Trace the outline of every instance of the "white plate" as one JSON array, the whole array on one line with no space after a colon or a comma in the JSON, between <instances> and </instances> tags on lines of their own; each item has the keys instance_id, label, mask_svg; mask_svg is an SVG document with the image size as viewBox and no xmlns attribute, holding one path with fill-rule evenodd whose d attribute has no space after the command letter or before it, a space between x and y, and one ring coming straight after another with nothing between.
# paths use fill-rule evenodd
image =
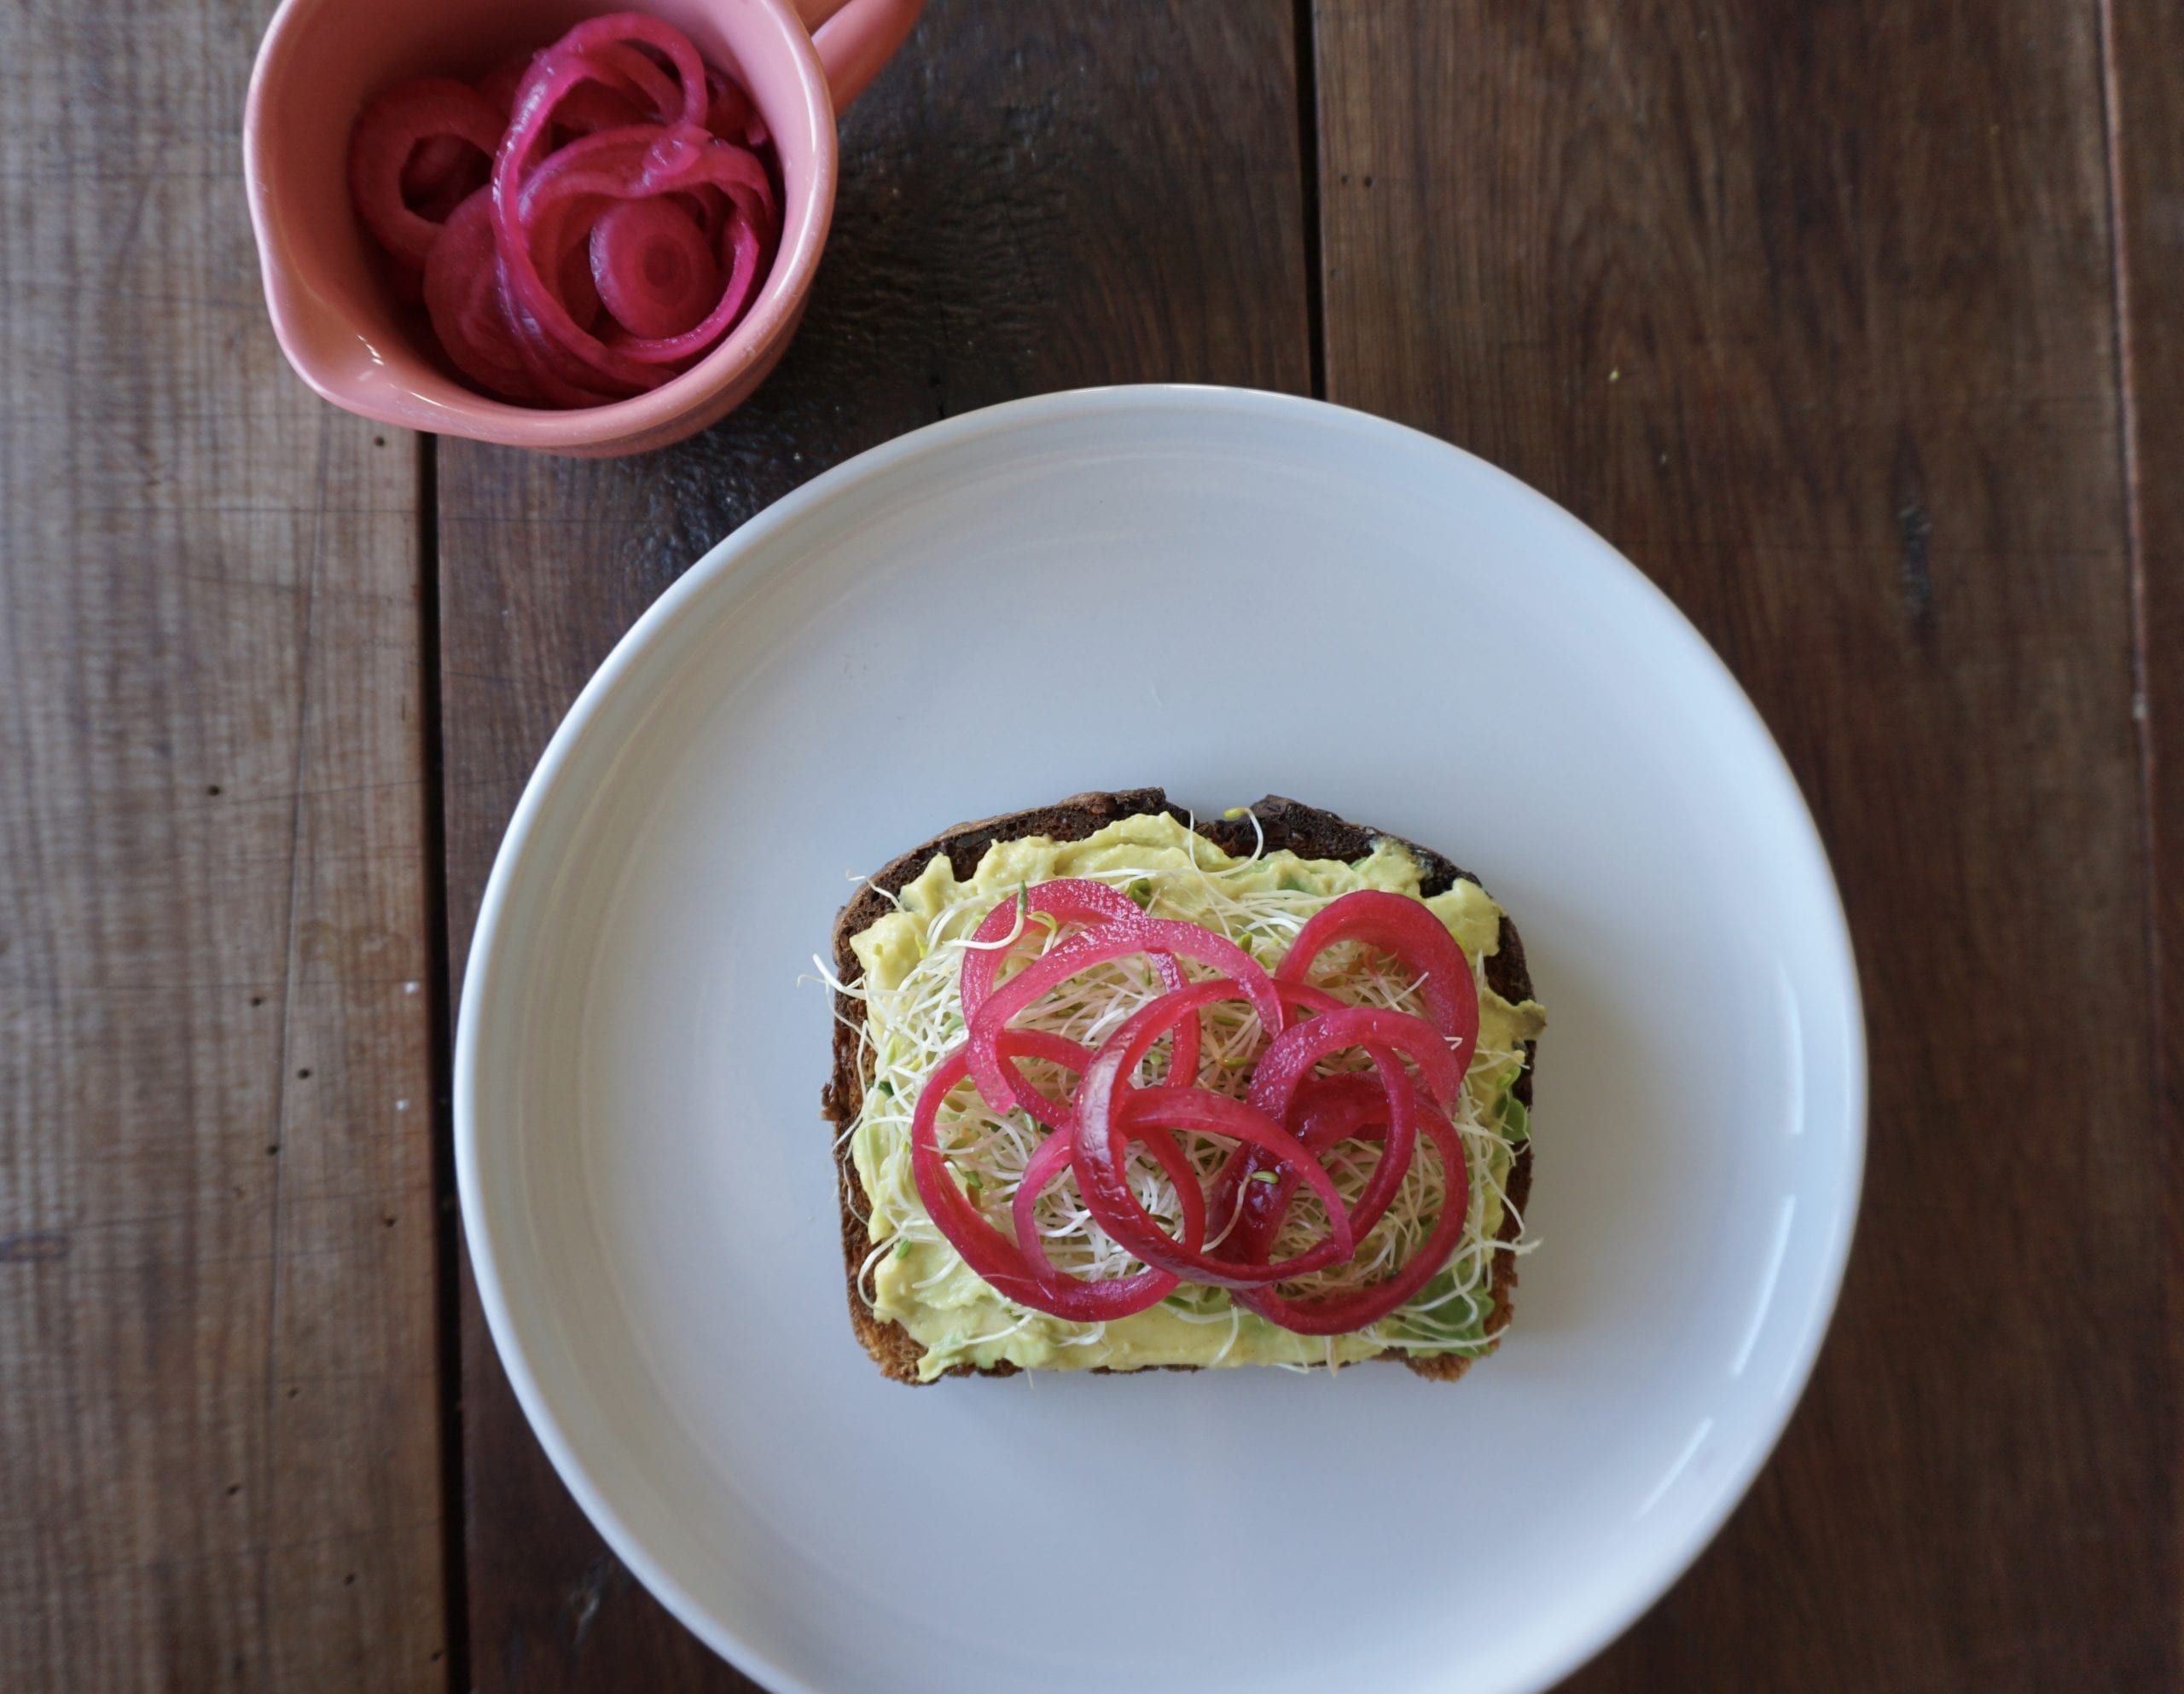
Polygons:
<instances>
[{"instance_id":1,"label":"white plate","mask_svg":"<svg viewBox=\"0 0 2184 1694\"><path fill-rule=\"evenodd\" d=\"M560 1471L622 1559L702 1638L775 1690L944 1694L1536 1689L1594 1651L1667 1587L1721 1524L1774 1442L1814 1360L1845 1262L1860 1181L1866 1073L1855 970L1836 890L1800 794L1755 711L1702 640L1641 575L1566 513L1490 467L1421 434L1321 403L1221 390L1134 388L1048 396L936 424L843 465L748 523L667 592L603 664L555 736L515 815L486 895L465 988L455 1077L463 1215L486 1313L521 1401ZM851 1336L820 1089L828 1064L828 1005L804 974L858 872L956 821L1090 790L1154 782L1202 809L1285 792L1438 847L1478 873L1518 920L1551 1022L1538 1071L1533 1229L1511 1341L1453 1389L1394 1369L957 1381L916 1390L883 1380Z\"/></svg>"}]
</instances>

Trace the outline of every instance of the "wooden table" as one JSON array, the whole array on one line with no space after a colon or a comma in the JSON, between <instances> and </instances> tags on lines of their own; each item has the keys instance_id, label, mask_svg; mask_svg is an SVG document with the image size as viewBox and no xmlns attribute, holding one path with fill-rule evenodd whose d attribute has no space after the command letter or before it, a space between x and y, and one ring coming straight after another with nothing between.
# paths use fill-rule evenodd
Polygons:
<instances>
[{"instance_id":1,"label":"wooden table","mask_svg":"<svg viewBox=\"0 0 2184 1694\"><path fill-rule=\"evenodd\" d=\"M904 55L847 119L837 229L801 339L758 399L703 438L646 459L579 465L374 429L310 397L272 347L241 202L237 114L266 0L20 1L0 12L0 1690L742 1689L602 1551L516 1412L468 1285L452 1212L446 1098L450 1001L485 873L520 785L572 693L629 623L710 542L822 468L921 423L1020 394L1085 384L1175 378L1310 392L1424 427L1507 467L1610 537L1695 619L1758 701L1815 808L1850 910L1871 1018L1874 1107L1862 1227L1832 1340L1779 1454L1719 1541L1648 1618L1568 1685L1576 1690L2167 1690L2184 1683L2179 1487L2184 1313L2184 9L2173 0L1840 0L1827 4L1436 0L937 0Z\"/></svg>"}]
</instances>

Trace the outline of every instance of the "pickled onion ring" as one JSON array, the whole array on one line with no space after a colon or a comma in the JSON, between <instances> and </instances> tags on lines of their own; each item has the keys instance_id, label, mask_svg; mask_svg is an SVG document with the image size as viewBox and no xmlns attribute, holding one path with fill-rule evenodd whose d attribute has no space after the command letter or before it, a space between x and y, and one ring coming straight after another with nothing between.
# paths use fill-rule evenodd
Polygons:
<instances>
[{"instance_id":1,"label":"pickled onion ring","mask_svg":"<svg viewBox=\"0 0 2184 1694\"><path fill-rule=\"evenodd\" d=\"M1408 1302L1449 1262L1461 1242L1469 1208L1469 1175L1460 1134L1444 1117L1428 1113L1421 1127L1439 1153L1444 1174L1445 1191L1441 1211L1426 1242L1393 1276L1368 1288L1315 1299L1291 1299L1277 1294L1271 1285L1240 1289L1234 1297L1239 1303L1281 1327L1304 1335L1342 1334L1375 1323Z\"/></svg>"},{"instance_id":2,"label":"pickled onion ring","mask_svg":"<svg viewBox=\"0 0 2184 1694\"><path fill-rule=\"evenodd\" d=\"M1397 1070L1375 1078L1355 1072L1309 1079L1300 1087L1294 1104L1292 1129L1304 1146L1318 1157L1346 1140L1379 1140L1387 1144L1374 1172L1396 1171L1380 1194L1372 1179L1351 1210L1353 1233L1361 1241L1385 1213L1412 1156L1409 1149L1392 1146L1391 1128L1397 1112L1385 1079L1393 1074L1412 1113L1416 1107L1407 1075ZM1263 1262L1298 1180L1293 1172L1278 1172L1273 1183L1243 1182L1244 1210L1228 1236L1235 1258L1246 1263ZM1220 1187L1232 1180L1224 1169L1209 1205L1211 1215L1223 1221L1234 1198L1224 1199Z\"/></svg>"},{"instance_id":3,"label":"pickled onion ring","mask_svg":"<svg viewBox=\"0 0 2184 1694\"><path fill-rule=\"evenodd\" d=\"M996 945L1016 927L1015 916L1020 909L1027 919L1038 914L1090 926L1109 920L1125 920L1144 915L1135 902L1109 885L1089 879L1054 879L1030 886L1020 898L1003 901L991 908L973 933L958 976L959 993L966 1021L974 1018L990 995L1008 950ZM1179 972L1170 988L1182 985Z\"/></svg>"},{"instance_id":4,"label":"pickled onion ring","mask_svg":"<svg viewBox=\"0 0 2184 1694\"><path fill-rule=\"evenodd\" d=\"M1064 878L1037 885L988 910L972 935L956 978L967 1035L926 1081L913 1111L910 1152L917 1189L935 1225L970 1268L1012 1302L1077 1323L1103 1322L1147 1309L1185 1280L1230 1290L1237 1308L1302 1335L1333 1335L1368 1327L1409 1302L1452 1260L1467 1229L1472 1187L1461 1134L1451 1122L1478 1041L1478 993L1468 960L1423 903L1368 890L1339 898L1309 921L1272 977L1228 939L1194 924L1148 917L1110 884ZM959 1187L938 1142L940 1103L968 1080L993 1111L1019 1109L1054 1130L1031 1151L1010 1201L1010 1230L997 1228ZM1058 1034L1019 1028L1011 1020L1080 972L1138 954L1150 959L1165 987L1092 1052ZM1420 1247L1379 1282L1321 1296L1284 1294L1280 1285L1349 1262L1393 1206L1424 1138L1432 1142L1443 1175L1441 1206ZM1427 1017L1346 1002L1307 980L1311 965L1326 949L1345 942L1380 948L1418 972ZM1037 1223L1039 1201L1068 1168L1097 1229L1144 1268L1091 1282L1055 1266ZM1203 1009L1221 1001L1248 1005L1266 1034L1242 1100L1199 1083L1195 1076ZM597 182L629 167L627 142L606 137L549 173L549 206L583 206ZM1174 1186L1182 1224L1172 1235L1132 1189L1130 1149L1141 1144ZM1271 1257L1300 1192L1309 1188L1326 1214L1326 1233L1282 1260ZM999 979L1031 914L1085 926ZM1380 1154L1347 1205L1327 1165L1337 1147L1376 1140ZM1176 1132L1231 1140L1235 1148L1206 1185ZM1066 1099L1044 1094L1019 1069L1025 1059L1043 1059L1077 1075ZM1136 1075L1158 1043L1173 1035L1168 1079L1141 1086ZM1373 1070L1316 1075L1321 1061L1350 1048L1363 1052ZM702 201L678 201L671 211L682 241L701 232ZM1184 960L1226 973L1192 982ZM558 223L540 218L551 258ZM638 171L678 167L656 156Z\"/></svg>"},{"instance_id":5,"label":"pickled onion ring","mask_svg":"<svg viewBox=\"0 0 2184 1694\"><path fill-rule=\"evenodd\" d=\"M1326 948L1345 942L1360 942L1390 953L1423 976L1423 989L1434 1025L1460 1045L1466 1066L1476 1047L1479 1018L1478 992L1469 962L1445 926L1420 902L1384 891L1362 889L1330 903L1306 922L1278 967L1275 976L1284 983L1307 983L1311 965Z\"/></svg>"},{"instance_id":6,"label":"pickled onion ring","mask_svg":"<svg viewBox=\"0 0 2184 1694\"><path fill-rule=\"evenodd\" d=\"M641 389L656 386L666 377L641 356L647 351L682 357L694 342L718 334L748 297L734 287L699 329L682 338L638 339L625 351L582 328L544 280L531 233L534 227L550 227L558 206L582 197L630 201L708 184L723 189L738 209L770 221L773 211L771 187L752 154L694 126L679 124L668 129L639 125L588 136L557 150L515 188L518 130L512 130L496 163L493 185L499 253L509 298L526 320L590 378ZM754 274L739 253L735 270L740 277Z\"/></svg>"},{"instance_id":7,"label":"pickled onion ring","mask_svg":"<svg viewBox=\"0 0 2184 1694\"><path fill-rule=\"evenodd\" d=\"M1356 1241L1354 1224L1331 1175L1299 1140L1247 1103L1206 1088L1154 1086L1122 1094L1112 1115L1113 1130L1105 1142L1080 1132L1076 1144L1080 1181L1094 1214L1112 1237L1148 1263L1205 1285L1241 1289L1337 1265L1354 1255ZM1113 1152L1122 1141L1151 1126L1235 1138L1258 1149L1298 1176L1321 1198L1329 1218L1328 1235L1318 1244L1291 1258L1271 1263L1240 1262L1194 1250L1154 1230L1148 1239L1140 1224L1152 1221L1125 1186L1108 1181L1110 1173L1119 1178L1120 1164ZM1082 1174L1088 1158L1095 1173L1088 1186Z\"/></svg>"},{"instance_id":8,"label":"pickled onion ring","mask_svg":"<svg viewBox=\"0 0 2184 1694\"><path fill-rule=\"evenodd\" d=\"M1155 1042L1182 1018L1207 1004L1226 1000L1252 1000L1253 989L1232 979L1216 978L1166 994L1132 1015L1099 1050L1080 1077L1073 1129L1073 1163L1085 1204L1112 1239L1148 1265L1193 1280L1233 1287L1304 1273L1346 1259L1355 1250L1350 1221L1331 1178L1279 1122L1246 1103L1200 1087L1133 1088L1128 1079ZM1316 1248L1273 1266L1244 1267L1214 1260L1203 1251L1167 1237L1129 1189L1122 1153L1131 1128L1147 1123L1232 1138L1263 1149L1299 1174L1327 1204L1330 1223L1329 1237ZM981 1016L989 1018L1002 999L998 994Z\"/></svg>"},{"instance_id":9,"label":"pickled onion ring","mask_svg":"<svg viewBox=\"0 0 2184 1694\"><path fill-rule=\"evenodd\" d=\"M999 1232L968 1199L948 1170L938 1143L938 1111L947 1095L969 1077L964 1049L960 1046L946 1054L921 1092L914 1111L911 1136L913 1173L918 1193L935 1226L973 1270L1007 1297L1025 1304L1034 1303L1043 1291L1015 1241Z\"/></svg>"},{"instance_id":10,"label":"pickled onion ring","mask_svg":"<svg viewBox=\"0 0 2184 1694\"><path fill-rule=\"evenodd\" d=\"M1414 1157L1420 1110L1414 1087L1395 1054L1383 1047L1364 1047L1378 1074L1370 1078L1355 1074L1309 1078L1301 1085L1290 1112L1290 1127L1315 1154L1356 1132L1333 1134L1314 1128L1334 1109L1326 1104L1333 1085L1355 1085L1338 1092L1345 1103L1335 1122L1356 1122L1359 1102L1369 1098L1372 1115L1362 1120L1384 1128L1385 1151L1350 1210L1353 1233L1361 1240L1388 1210ZM1283 1204L1297 1183L1293 1174L1279 1173L1271 1196L1266 1186L1250 1180L1268 1165L1255 1148L1240 1146L1216 1175L1208 1204L1216 1233L1227 1232L1240 1249L1236 1256L1248 1262L1269 1206ZM1240 1194L1245 1211L1230 1229L1230 1221Z\"/></svg>"},{"instance_id":11,"label":"pickled onion ring","mask_svg":"<svg viewBox=\"0 0 2184 1694\"><path fill-rule=\"evenodd\" d=\"M1352 1210L1354 1231L1361 1239L1387 1210L1414 1155L1418 1106L1415 1091L1397 1054L1384 1044L1359 1043L1378 1074L1378 1095L1385 1104L1389 1132L1385 1151ZM1266 1203L1264 1186L1250 1181L1265 1165L1255 1149L1240 1145L1216 1176L1210 1204L1217 1233L1227 1230L1239 1193L1246 1196L1247 1206L1263 1210ZM1304 1007L1316 1013L1350 1009L1332 994L1298 981L1282 982L1277 976L1277 984L1285 1003ZM1308 1077L1296 1085L1299 1092L1339 1079ZM1285 1102L1281 1115L1285 1120L1294 1115L1295 1105ZM1248 1219L1239 1221L1238 1229L1247 1233Z\"/></svg>"},{"instance_id":12,"label":"pickled onion ring","mask_svg":"<svg viewBox=\"0 0 2184 1694\"><path fill-rule=\"evenodd\" d=\"M1154 1270L1099 1283L1087 1283L1053 1267L1042 1247L1034 1259L1019 1244L1025 1236L1038 1239L1029 1221L1031 1204L1063 1160L1049 1155L1035 1189L1033 1171L1048 1146L1067 1147L1066 1138L1051 1138L1034 1157L1019 1191L1015 1240L996 1228L956 1186L938 1146L938 1111L945 1097L969 1076L960 1046L945 1057L921 1092L914 1111L912 1129L913 1175L930 1218L968 1266L1008 1297L1023 1305L1074 1321L1095 1322L1124 1316L1155 1305L1177 1285L1176 1277ZM1011 1030L1003 1041L1008 1056L1041 1058L1076 1069L1087 1061L1084 1049L1060 1036ZM1182 1192L1196 1192L1190 1166L1171 1139L1156 1131L1147 1142ZM1203 1239L1204 1215L1186 1204L1185 1239L1194 1245Z\"/></svg>"},{"instance_id":13,"label":"pickled onion ring","mask_svg":"<svg viewBox=\"0 0 2184 1694\"><path fill-rule=\"evenodd\" d=\"M1072 1139L1066 1133L1048 1136L1027 1163L1012 1203L1012 1221L1017 1244L1048 1298L1040 1309L1080 1322L1109 1321L1149 1308L1176 1286L1175 1276L1153 1268L1099 1282L1089 1282L1054 1265L1036 1226L1037 1198L1072 1161ZM1194 1247L1204 1241L1205 1221L1203 1197L1194 1168L1167 1131L1149 1125L1138 1134L1175 1186L1183 1216L1184 1240ZM1027 1043L1024 1053L1066 1065L1080 1074L1090 1057L1082 1047L1058 1036L1044 1038L1055 1045L1043 1053ZM1066 1047L1074 1057L1065 1057L1057 1049Z\"/></svg>"},{"instance_id":14,"label":"pickled onion ring","mask_svg":"<svg viewBox=\"0 0 2184 1694\"><path fill-rule=\"evenodd\" d=\"M1088 879L1054 879L1026 890L1021 908L1027 922L1032 914L1096 926L1102 922L1136 920L1144 915L1134 900L1105 884ZM959 995L967 1023L974 1018L990 995L998 969L1009 950L998 945L1016 925L1019 902L1013 900L996 904L973 931L959 973ZM1200 1061L1200 1028L1195 1017L1176 1026L1168 1073L1170 1081L1196 1081ZM1171 990L1183 987L1187 979L1172 954L1153 954L1153 965L1165 986ZM1062 1127L1067 1117L1047 1118L1016 1089L1016 1101L1054 1127Z\"/></svg>"},{"instance_id":15,"label":"pickled onion ring","mask_svg":"<svg viewBox=\"0 0 2184 1694\"><path fill-rule=\"evenodd\" d=\"M1139 953L1163 953L1201 963L1223 972L1258 1013L1264 1030L1279 1032L1283 1014L1271 980L1255 960L1226 938L1189 923L1140 916L1112 920L1083 932L1043 955L993 991L970 1020L967 1049L972 1072L990 1106L1003 1111L1014 1098L996 1048L996 1035L1019 1011L1072 976L1090 966ZM1172 992L1156 1006L1174 1000Z\"/></svg>"},{"instance_id":16,"label":"pickled onion ring","mask_svg":"<svg viewBox=\"0 0 2184 1694\"><path fill-rule=\"evenodd\" d=\"M537 54L505 61L472 86L447 78L418 78L391 87L369 103L351 134L351 198L367 231L395 262L386 281L399 301L424 300L423 275L448 226L482 185L490 188L487 242L479 241L473 212L440 264L427 313L451 364L485 392L526 403L590 407L665 384L713 349L755 304L780 238L778 194L768 166L751 150L770 143L747 94L670 24L637 13L587 19ZM484 274L458 280L458 264Z\"/></svg>"},{"instance_id":17,"label":"pickled onion ring","mask_svg":"<svg viewBox=\"0 0 2184 1694\"><path fill-rule=\"evenodd\" d=\"M492 156L501 139L502 122L489 101L468 84L445 78L423 78L400 84L383 92L367 105L351 132L348 164L350 192L357 212L374 237L397 263L421 271L443 226L411 210L403 197L403 175L419 144L447 136Z\"/></svg>"},{"instance_id":18,"label":"pickled onion ring","mask_svg":"<svg viewBox=\"0 0 2184 1694\"><path fill-rule=\"evenodd\" d=\"M461 372L489 392L514 400L537 400L542 395L529 374L500 298L492 266L493 242L490 194L481 187L456 208L427 258L423 281L424 302L443 349Z\"/></svg>"},{"instance_id":19,"label":"pickled onion ring","mask_svg":"<svg viewBox=\"0 0 2184 1694\"><path fill-rule=\"evenodd\" d=\"M427 222L444 224L461 202L485 183L490 171L491 156L456 136L436 136L420 142L404 166L400 179L402 196Z\"/></svg>"},{"instance_id":20,"label":"pickled onion ring","mask_svg":"<svg viewBox=\"0 0 2184 1694\"><path fill-rule=\"evenodd\" d=\"M1246 1097L1255 1107L1278 1119L1285 1117L1296 1089L1319 1059L1346 1047L1376 1044L1393 1049L1417 1065L1430 1098L1444 1110L1455 1105L1467 1066L1453 1055L1441 1033L1423 1019L1407 1013L1364 1007L1343 1006L1294 1024L1277 1035L1261 1057Z\"/></svg>"},{"instance_id":21,"label":"pickled onion ring","mask_svg":"<svg viewBox=\"0 0 2184 1694\"><path fill-rule=\"evenodd\" d=\"M617 321L636 335L659 338L683 334L698 325L723 293L719 266L699 223L681 206L664 198L619 202L592 225L589 243L590 270L603 305Z\"/></svg>"}]
</instances>

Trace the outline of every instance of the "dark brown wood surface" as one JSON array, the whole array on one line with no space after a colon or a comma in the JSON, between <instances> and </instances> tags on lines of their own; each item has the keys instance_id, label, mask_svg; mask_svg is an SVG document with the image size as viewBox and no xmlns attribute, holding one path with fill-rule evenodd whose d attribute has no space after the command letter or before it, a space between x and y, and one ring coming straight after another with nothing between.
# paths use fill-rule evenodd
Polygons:
<instances>
[{"instance_id":1,"label":"dark brown wood surface","mask_svg":"<svg viewBox=\"0 0 2184 1694\"><path fill-rule=\"evenodd\" d=\"M1025 393L1122 380L1201 380L1304 392L1310 379L1292 9L1284 1L1159 6L1137 0L973 6L935 0L915 37L845 122L840 194L823 270L797 342L766 388L718 429L657 456L601 464L559 463L456 442L441 447L439 503L450 930L458 962L504 821L541 748L577 690L628 624L714 541L780 496L845 457L932 420ZM472 1678L480 1690L734 1689L750 1685L694 1642L606 1552L550 1471L506 1384L473 1299L465 1301L463 1360Z\"/></svg>"},{"instance_id":2,"label":"dark brown wood surface","mask_svg":"<svg viewBox=\"0 0 2184 1694\"><path fill-rule=\"evenodd\" d=\"M2119 350L2124 380L2129 532L2140 606L2135 661L2140 690L2140 742L2147 786L2149 925L2152 944L2157 1130L2165 1152L2166 1270L2164 1408L2160 1426L2170 1445L2171 1463L2184 1448L2184 8L2169 0L2117 0L2109 20L2111 78L2108 96L2118 223L2117 278L2123 325ZM2172 1686L2184 1684L2184 1483L2170 1471L2166 1523L2148 1525L2147 1540L2167 1596Z\"/></svg>"},{"instance_id":3,"label":"dark brown wood surface","mask_svg":"<svg viewBox=\"0 0 2184 1694\"><path fill-rule=\"evenodd\" d=\"M19 1L0 9L0 1687L14 1694L446 1686L434 1268L430 886L426 844L416 444L322 406L287 373L267 326L243 205L236 135L249 51L268 9L206 0L153 0L130 11Z\"/></svg>"},{"instance_id":4,"label":"dark brown wood surface","mask_svg":"<svg viewBox=\"0 0 2184 1694\"><path fill-rule=\"evenodd\" d=\"M836 230L799 341L756 399L698 440L643 459L582 465L382 432L320 405L280 367L258 297L235 160L241 97L264 0L38 1L0 13L0 1690L747 1690L607 1556L542 1458L491 1352L448 1221L443 1014L505 819L554 723L614 639L706 547L819 470L932 419L1043 389L1171 377L1319 392L1431 430L1502 464L1589 520L1664 587L1728 659L1779 736L1821 820L1856 932L1872 1029L1874 1112L1862 1232L1827 1352L1780 1452L1715 1548L1570 1690L2184 1690L2184 9L2173 0L1837 0L1825 6L1607 0L1545 7L1401 0L944 0L847 119Z\"/></svg>"},{"instance_id":5,"label":"dark brown wood surface","mask_svg":"<svg viewBox=\"0 0 2184 1694\"><path fill-rule=\"evenodd\" d=\"M1571 1685L1574 1689L2035 1690L2169 1686L2177 1429L2164 1397L2163 1140L2152 1112L2144 862L2100 20L2094 8L1891 0L1798 9L1676 0L1527 9L1331 0L1317 8L1328 396L1440 432L1513 471L1612 537L1692 616L1752 693L1812 800L1860 949L1873 1056L1871 1143L1860 1233L1832 1340L1780 1451L1727 1532L1655 1613Z\"/></svg>"}]
</instances>

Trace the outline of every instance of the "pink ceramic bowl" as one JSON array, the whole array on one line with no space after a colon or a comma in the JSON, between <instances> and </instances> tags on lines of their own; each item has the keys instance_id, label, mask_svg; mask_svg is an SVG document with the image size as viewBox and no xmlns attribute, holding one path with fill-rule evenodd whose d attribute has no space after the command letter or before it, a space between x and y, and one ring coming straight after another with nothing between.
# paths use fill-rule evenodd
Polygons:
<instances>
[{"instance_id":1,"label":"pink ceramic bowl","mask_svg":"<svg viewBox=\"0 0 2184 1694\"><path fill-rule=\"evenodd\" d=\"M636 7L599 0L283 0L263 42L250 84L244 129L247 194L274 328L290 363L322 397L354 413L401 426L587 457L623 455L661 446L711 425L754 390L780 358L799 320L828 233L837 180L836 119L909 32L923 0L643 0ZM349 204L346 160L351 128L366 98L398 79L426 73L476 76L514 50L544 46L584 16L641 9L681 27L706 58L733 73L752 95L775 137L785 189L782 238L770 271L746 317L701 363L651 393L598 407L565 411L515 405L488 398L455 381L416 341L381 281L375 256Z\"/></svg>"}]
</instances>

